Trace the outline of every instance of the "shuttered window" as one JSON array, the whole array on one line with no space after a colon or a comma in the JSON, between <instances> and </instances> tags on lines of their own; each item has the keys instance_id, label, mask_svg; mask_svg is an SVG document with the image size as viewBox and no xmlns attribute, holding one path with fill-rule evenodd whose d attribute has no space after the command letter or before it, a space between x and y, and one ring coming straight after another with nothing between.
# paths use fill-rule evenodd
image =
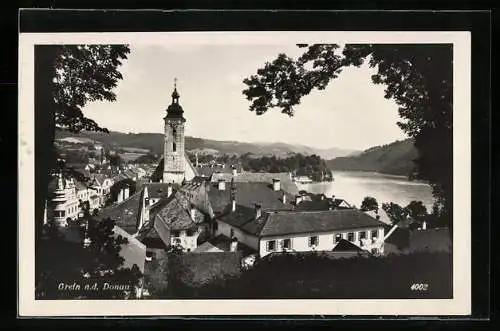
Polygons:
<instances>
[{"instance_id":1,"label":"shuttered window","mask_svg":"<svg viewBox=\"0 0 500 331\"><path fill-rule=\"evenodd\" d=\"M275 251L276 247L276 241L272 240L271 241L267 241L267 251Z\"/></svg>"},{"instance_id":2,"label":"shuttered window","mask_svg":"<svg viewBox=\"0 0 500 331\"><path fill-rule=\"evenodd\" d=\"M313 237L309 237L309 244L310 248L312 246L317 246L319 242L319 237L317 236L311 236Z\"/></svg>"}]
</instances>

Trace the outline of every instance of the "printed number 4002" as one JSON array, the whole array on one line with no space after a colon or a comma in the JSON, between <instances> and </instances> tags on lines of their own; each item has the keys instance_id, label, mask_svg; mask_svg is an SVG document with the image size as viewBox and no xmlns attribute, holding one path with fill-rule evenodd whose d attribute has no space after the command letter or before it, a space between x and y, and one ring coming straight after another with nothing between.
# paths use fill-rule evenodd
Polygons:
<instances>
[{"instance_id":1,"label":"printed number 4002","mask_svg":"<svg viewBox=\"0 0 500 331\"><path fill-rule=\"evenodd\" d=\"M411 288L412 291L427 291L428 289L428 284L424 283L414 283L416 284L412 284L410 288Z\"/></svg>"}]
</instances>

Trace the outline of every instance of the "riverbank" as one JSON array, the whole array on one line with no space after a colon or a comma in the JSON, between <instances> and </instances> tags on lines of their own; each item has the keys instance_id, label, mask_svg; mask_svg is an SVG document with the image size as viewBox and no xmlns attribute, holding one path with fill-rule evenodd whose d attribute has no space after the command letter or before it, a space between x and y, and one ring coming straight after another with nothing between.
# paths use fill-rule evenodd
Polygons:
<instances>
[{"instance_id":1,"label":"riverbank","mask_svg":"<svg viewBox=\"0 0 500 331\"><path fill-rule=\"evenodd\" d=\"M393 202L402 205L406 205L413 200L422 201L429 211L432 207L434 200L432 193L432 188L426 182L416 180L410 181L404 176L391 175L381 174L376 172L358 171L338 171L333 173L334 181L303 184L297 184L298 190L304 190L316 194L322 193L330 197L333 195L344 199L351 204L359 207L364 197L369 196L375 197L379 204L386 202Z\"/></svg>"}]
</instances>

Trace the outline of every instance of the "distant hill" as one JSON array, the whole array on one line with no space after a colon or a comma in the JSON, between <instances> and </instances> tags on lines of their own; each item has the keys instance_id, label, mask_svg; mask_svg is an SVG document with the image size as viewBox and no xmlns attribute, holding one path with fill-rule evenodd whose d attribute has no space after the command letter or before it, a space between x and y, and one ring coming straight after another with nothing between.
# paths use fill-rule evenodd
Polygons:
<instances>
[{"instance_id":1,"label":"distant hill","mask_svg":"<svg viewBox=\"0 0 500 331\"><path fill-rule=\"evenodd\" d=\"M372 171L388 174L409 176L412 172L413 168L413 160L417 157L418 153L414 145L413 139L408 139L401 141L397 141L386 145L373 147L358 154L344 157L338 157L326 162L328 166L331 170L345 170Z\"/></svg>"},{"instance_id":2,"label":"distant hill","mask_svg":"<svg viewBox=\"0 0 500 331\"><path fill-rule=\"evenodd\" d=\"M250 153L260 156L267 156L274 155L278 157L285 157L295 153L301 153L305 155L316 154L324 159L330 159L341 156L346 156L357 151L336 148L324 149L318 149L302 145L289 144L285 143L252 143L233 141L222 141L192 137L187 136L185 142L187 151L196 151L202 154L231 154L242 155L246 153ZM110 132L110 134L94 132L84 132L77 134L61 131L56 131L56 138L57 140L73 138L69 140L75 143L75 139L81 139L83 144L91 140L102 143L105 148L135 148L146 149L155 154L163 154L164 135L160 133L130 133Z\"/></svg>"}]
</instances>

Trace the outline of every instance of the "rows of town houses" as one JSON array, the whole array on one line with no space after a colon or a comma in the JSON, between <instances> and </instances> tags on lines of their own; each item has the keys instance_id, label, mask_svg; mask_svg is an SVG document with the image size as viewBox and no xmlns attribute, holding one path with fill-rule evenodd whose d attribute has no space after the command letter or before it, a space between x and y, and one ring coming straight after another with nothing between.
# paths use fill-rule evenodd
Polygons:
<instances>
[{"instance_id":1,"label":"rows of town houses","mask_svg":"<svg viewBox=\"0 0 500 331\"><path fill-rule=\"evenodd\" d=\"M191 163L184 148L184 127L186 122L179 101L179 94L175 88L164 121L165 144L163 157L152 173L147 175L127 177L124 172L109 174L104 171L92 174L88 186L83 186L71 179L55 178L56 185L54 197L50 204L53 208L53 218L62 226L66 225L66 217L78 218L78 201L88 199L91 208L97 209L94 217L98 220L110 218L116 221L115 232L128 238L128 249L122 250L126 265L136 264L144 272L144 265L155 259L172 246L178 247L188 254L233 252L239 256L242 266L249 267L258 259L283 252L293 252L326 251L337 257L381 255L387 252L389 238L402 230L409 231L409 225L392 225L386 214L381 210L365 212L353 207L346 201L337 197L311 194L300 190L289 173L262 173L246 172L239 168L224 165L208 166ZM106 206L104 202L113 184L126 178L133 179L136 186L134 194L130 194L130 187L125 186L120 189L116 202ZM425 232L425 225L419 224L416 231Z\"/></svg>"}]
</instances>

